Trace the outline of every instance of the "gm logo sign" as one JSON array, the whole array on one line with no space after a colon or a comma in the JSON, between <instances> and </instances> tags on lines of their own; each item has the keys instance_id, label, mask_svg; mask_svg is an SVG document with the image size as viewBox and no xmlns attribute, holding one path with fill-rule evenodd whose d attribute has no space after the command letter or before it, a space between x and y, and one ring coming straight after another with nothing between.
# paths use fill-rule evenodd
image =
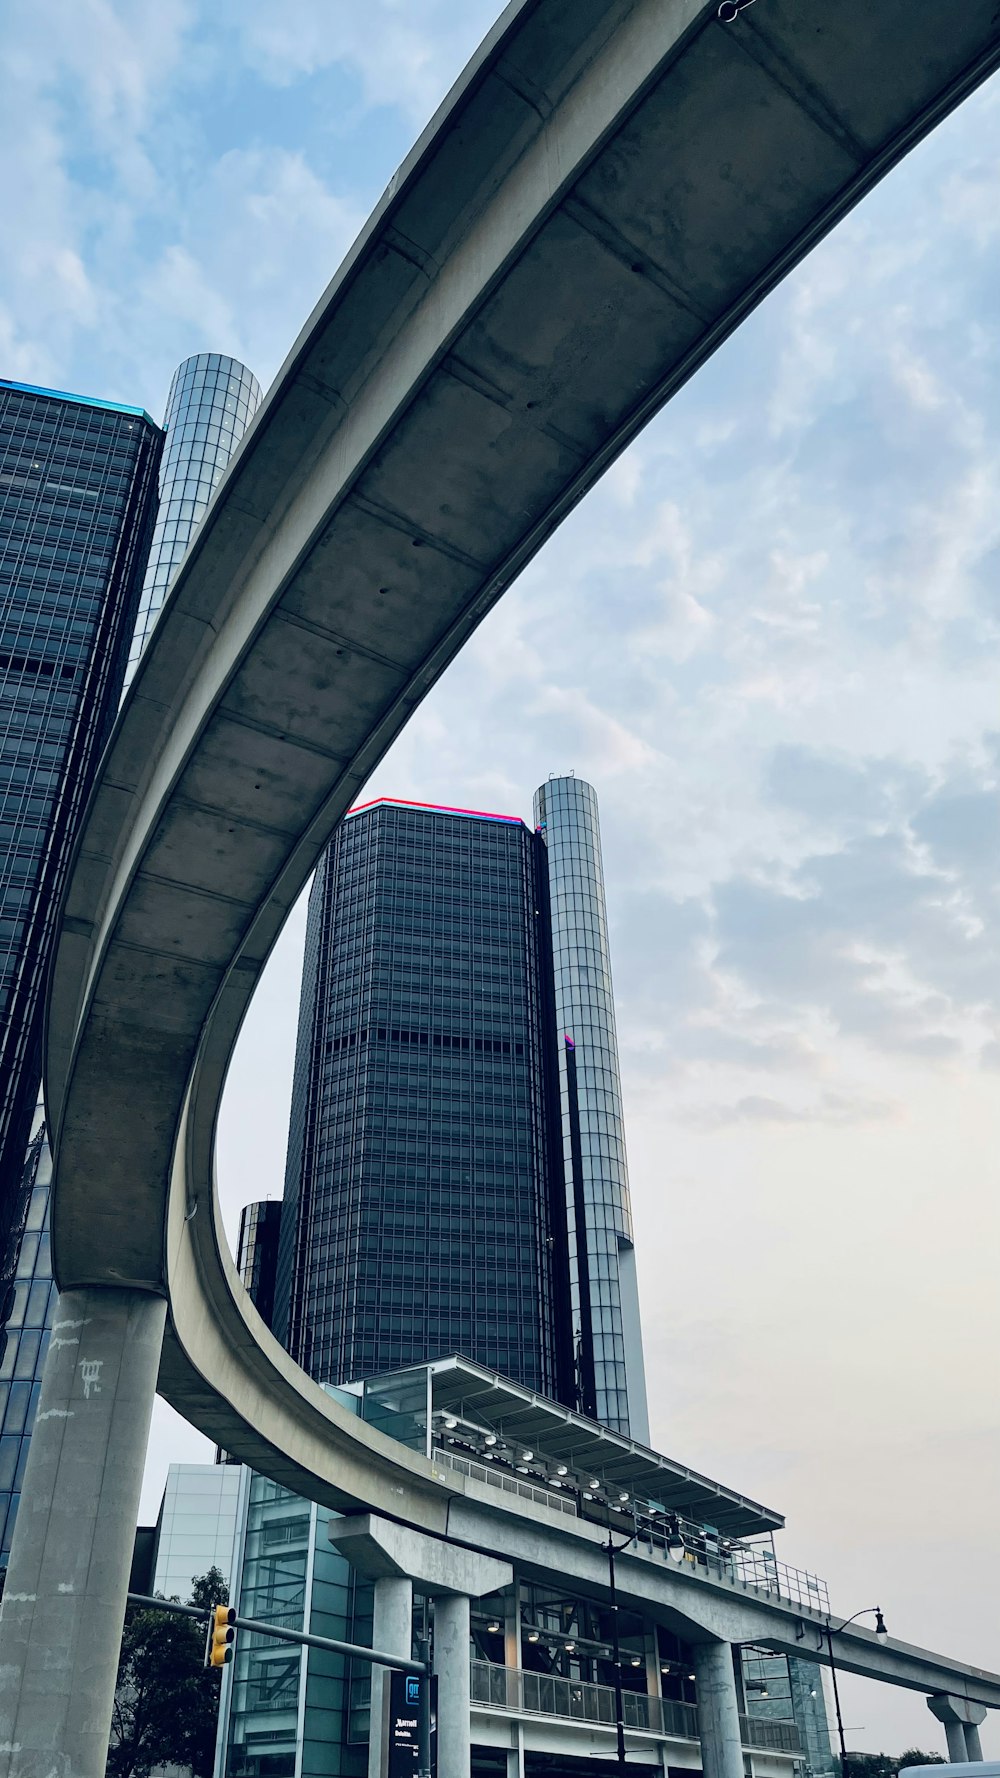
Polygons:
<instances>
[{"instance_id":1,"label":"gm logo sign","mask_svg":"<svg viewBox=\"0 0 1000 1778\"><path fill-rule=\"evenodd\" d=\"M415 1707L419 1704L420 1696L420 1678L415 1676L406 1676L406 1705Z\"/></svg>"}]
</instances>

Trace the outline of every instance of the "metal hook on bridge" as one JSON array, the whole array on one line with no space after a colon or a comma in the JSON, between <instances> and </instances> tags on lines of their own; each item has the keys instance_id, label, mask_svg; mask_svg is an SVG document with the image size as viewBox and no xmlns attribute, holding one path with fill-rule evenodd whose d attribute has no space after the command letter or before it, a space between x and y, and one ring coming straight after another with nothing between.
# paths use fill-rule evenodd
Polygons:
<instances>
[{"instance_id":1,"label":"metal hook on bridge","mask_svg":"<svg viewBox=\"0 0 1000 1778\"><path fill-rule=\"evenodd\" d=\"M755 2L755 0L722 0L718 7L717 18L724 23L730 23L735 21L739 15Z\"/></svg>"}]
</instances>

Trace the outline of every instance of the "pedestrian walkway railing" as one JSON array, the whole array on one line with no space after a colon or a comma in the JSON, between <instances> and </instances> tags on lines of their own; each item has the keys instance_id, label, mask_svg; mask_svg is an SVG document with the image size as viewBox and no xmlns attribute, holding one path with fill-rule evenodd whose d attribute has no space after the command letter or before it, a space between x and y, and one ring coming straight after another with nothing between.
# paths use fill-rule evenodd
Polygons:
<instances>
[{"instance_id":1,"label":"pedestrian walkway railing","mask_svg":"<svg viewBox=\"0 0 1000 1778\"><path fill-rule=\"evenodd\" d=\"M471 1663L472 1703L524 1714L553 1716L614 1727L616 1722L615 1691L609 1686L477 1661ZM664 1736L698 1740L696 1706L628 1690L623 1695L625 1727Z\"/></svg>"},{"instance_id":2,"label":"pedestrian walkway railing","mask_svg":"<svg viewBox=\"0 0 1000 1778\"><path fill-rule=\"evenodd\" d=\"M479 1661L471 1662L471 1695L473 1704L528 1715L543 1715L614 1727L616 1722L615 1691L609 1686ZM692 1704L626 1690L623 1694L625 1727L660 1737L697 1741L699 1737L697 1707ZM794 1722L740 1715L741 1741L746 1748L796 1753L801 1747L799 1732Z\"/></svg>"}]
</instances>

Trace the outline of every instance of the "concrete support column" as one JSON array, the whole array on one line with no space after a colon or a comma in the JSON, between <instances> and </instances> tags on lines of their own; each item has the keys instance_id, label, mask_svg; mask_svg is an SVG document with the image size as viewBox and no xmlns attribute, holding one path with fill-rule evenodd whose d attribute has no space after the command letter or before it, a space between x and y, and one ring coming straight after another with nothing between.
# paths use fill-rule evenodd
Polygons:
<instances>
[{"instance_id":1,"label":"concrete support column","mask_svg":"<svg viewBox=\"0 0 1000 1778\"><path fill-rule=\"evenodd\" d=\"M165 1299L137 1289L93 1288L62 1292L57 1303L0 1615L0 1778L104 1778L114 1690L138 1506L166 1312Z\"/></svg>"},{"instance_id":2,"label":"concrete support column","mask_svg":"<svg viewBox=\"0 0 1000 1778\"><path fill-rule=\"evenodd\" d=\"M956 1722L947 1722L945 1726L949 1762L965 1762L967 1757L966 1744L963 1725Z\"/></svg>"},{"instance_id":3,"label":"concrete support column","mask_svg":"<svg viewBox=\"0 0 1000 1778\"><path fill-rule=\"evenodd\" d=\"M372 1647L388 1654L410 1659L412 1649L413 1588L410 1578L385 1576L375 1581ZM371 1703L368 1778L383 1778L389 1760L386 1742L386 1714L391 1674L391 1669L373 1665L371 1669Z\"/></svg>"},{"instance_id":4,"label":"concrete support column","mask_svg":"<svg viewBox=\"0 0 1000 1778\"><path fill-rule=\"evenodd\" d=\"M517 1722L512 1726L513 1744L507 1755L507 1778L525 1778L524 1749L524 1739L523 1726L522 1722Z\"/></svg>"},{"instance_id":5,"label":"concrete support column","mask_svg":"<svg viewBox=\"0 0 1000 1778\"><path fill-rule=\"evenodd\" d=\"M945 1727L949 1761L956 1764L983 1759L978 1726L984 1719L986 1712L985 1706L973 1703L958 1696L941 1693L927 1698L928 1707L932 1713Z\"/></svg>"},{"instance_id":6,"label":"concrete support column","mask_svg":"<svg viewBox=\"0 0 1000 1778\"><path fill-rule=\"evenodd\" d=\"M732 1647L728 1642L696 1643L693 1650L697 1693L698 1720L704 1778L743 1778L743 1761L737 1692Z\"/></svg>"},{"instance_id":7,"label":"concrete support column","mask_svg":"<svg viewBox=\"0 0 1000 1778\"><path fill-rule=\"evenodd\" d=\"M441 1595L434 1600L434 1643L433 1666L437 1679L437 1778L470 1778L470 1600L466 1594Z\"/></svg>"},{"instance_id":8,"label":"concrete support column","mask_svg":"<svg viewBox=\"0 0 1000 1778\"><path fill-rule=\"evenodd\" d=\"M978 1724L970 1722L964 1725L964 1734L966 1746L966 1759L971 1762L979 1762L983 1760L983 1755Z\"/></svg>"}]
</instances>

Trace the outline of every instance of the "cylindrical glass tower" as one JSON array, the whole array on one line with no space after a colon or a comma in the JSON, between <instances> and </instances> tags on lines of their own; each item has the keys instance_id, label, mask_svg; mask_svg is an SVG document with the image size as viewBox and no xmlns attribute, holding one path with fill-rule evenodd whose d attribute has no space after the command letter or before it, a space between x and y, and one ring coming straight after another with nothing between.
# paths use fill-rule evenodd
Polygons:
<instances>
[{"instance_id":1,"label":"cylindrical glass tower","mask_svg":"<svg viewBox=\"0 0 1000 1778\"><path fill-rule=\"evenodd\" d=\"M534 823L546 846L550 902L574 1330L584 1408L604 1425L648 1443L649 1435L605 901L597 799L592 786L574 777L552 778L536 792Z\"/></svg>"},{"instance_id":2,"label":"cylindrical glass tower","mask_svg":"<svg viewBox=\"0 0 1000 1778\"><path fill-rule=\"evenodd\" d=\"M236 359L215 353L202 353L182 361L172 379L165 417L166 441L160 469L160 504L126 674L126 688L132 678L174 576L217 483L261 401L261 387L250 371Z\"/></svg>"}]
</instances>

